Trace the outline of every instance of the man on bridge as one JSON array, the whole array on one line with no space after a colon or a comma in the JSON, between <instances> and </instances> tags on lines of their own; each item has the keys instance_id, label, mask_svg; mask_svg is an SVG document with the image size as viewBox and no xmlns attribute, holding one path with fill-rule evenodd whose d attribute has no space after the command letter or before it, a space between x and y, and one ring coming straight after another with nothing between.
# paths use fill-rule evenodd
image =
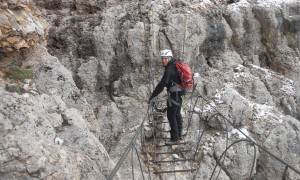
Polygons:
<instances>
[{"instance_id":1,"label":"man on bridge","mask_svg":"<svg viewBox=\"0 0 300 180\"><path fill-rule=\"evenodd\" d=\"M161 60L162 64L165 68L165 70L162 78L155 88L152 94L149 99L149 104L153 104L154 100L153 98L157 96L163 91L164 87L166 87L169 94L167 102L167 116L171 129L170 133L171 135L171 139L165 143L167 144L165 145L174 145L180 143L181 140L182 142L182 124L183 124L181 112L182 101L182 97L181 97L183 94L182 89L178 87L178 83L179 85L181 83L181 79L178 73L178 71L176 67L176 62L174 58L173 60L173 55L171 50L166 49L160 52Z\"/></svg>"}]
</instances>

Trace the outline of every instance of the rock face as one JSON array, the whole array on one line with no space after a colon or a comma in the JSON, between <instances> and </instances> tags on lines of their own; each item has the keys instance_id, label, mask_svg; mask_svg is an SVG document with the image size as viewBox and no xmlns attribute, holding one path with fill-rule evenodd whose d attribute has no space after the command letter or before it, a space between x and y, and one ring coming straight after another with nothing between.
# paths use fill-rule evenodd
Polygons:
<instances>
[{"instance_id":1,"label":"rock face","mask_svg":"<svg viewBox=\"0 0 300 180\"><path fill-rule=\"evenodd\" d=\"M47 25L46 21L42 18L39 10L34 6L32 1L26 0L5 0L0 2L0 48L1 52L0 57L5 56L9 53L13 53L14 51L18 51L23 48L27 48L35 46L37 44L45 44L46 40L47 30L46 32Z\"/></svg>"},{"instance_id":2,"label":"rock face","mask_svg":"<svg viewBox=\"0 0 300 180\"><path fill-rule=\"evenodd\" d=\"M248 179L251 173L253 179L300 179L300 175L271 156L263 150L244 140L248 138L282 159L299 172L300 116L299 46L300 3L296 0L242 0L238 1L194 0L185 1L173 0L134 1L130 0L87 0L68 1L64 0L34 1L38 8L31 1L1 0L0 19L0 91L1 95L0 112L0 166L0 179L105 179L119 159L147 113L147 101L154 87L158 82L163 73L158 56L160 50L168 48L173 50L175 57L189 63L195 73L199 73L196 90L207 100L198 100L192 118L192 124L187 135L189 142L186 147L197 151L196 179L209 179L218 160L229 145L236 142L218 163L220 167L213 176L218 179ZM16 65L28 68L35 72L34 82L38 93L23 95L6 91L5 84L9 82L5 74L7 68ZM131 162L127 157L116 178L131 179ZM136 178L142 178L138 158L133 161ZM198 133L205 130L199 149L195 149L198 143ZM191 174L179 173L180 179L190 179ZM142 154L141 144L137 140L136 145L138 153ZM167 94L163 93L158 99L164 103ZM151 126L147 126L148 138L151 138ZM50 31L46 33L46 20ZM143 169L147 167L144 160Z\"/></svg>"},{"instance_id":3,"label":"rock face","mask_svg":"<svg viewBox=\"0 0 300 180\"><path fill-rule=\"evenodd\" d=\"M95 179L99 178L103 179L112 168L112 163L107 152L96 136L98 127L95 121L88 121L92 120L89 106L83 99L76 95L77 89L69 71L62 66L57 59L49 55L43 47L38 46L33 51L33 56L40 60L35 60L36 66L32 66L38 71L36 82L41 95L32 96L28 97L5 91L2 86L0 90L2 95L1 102L1 129L0 131L3 136L1 140L1 162L0 173L1 179L9 179L32 178L46 179L50 177L56 179ZM64 89L64 94L61 90Z\"/></svg>"},{"instance_id":4,"label":"rock face","mask_svg":"<svg viewBox=\"0 0 300 180\"><path fill-rule=\"evenodd\" d=\"M87 125L78 110L67 108L63 101L59 97L44 95L29 100L19 95L13 95L1 89L2 98L1 99L1 107L5 112L1 111L1 134L4 135L1 140L1 179L8 179L37 178L42 179L50 177L57 179L69 178L72 179L78 179L82 178L87 179L104 178L104 173L108 166L107 162L109 157L104 148L93 134L87 130ZM61 138L63 142L57 143L56 138ZM100 163L105 161L105 164Z\"/></svg>"}]
</instances>

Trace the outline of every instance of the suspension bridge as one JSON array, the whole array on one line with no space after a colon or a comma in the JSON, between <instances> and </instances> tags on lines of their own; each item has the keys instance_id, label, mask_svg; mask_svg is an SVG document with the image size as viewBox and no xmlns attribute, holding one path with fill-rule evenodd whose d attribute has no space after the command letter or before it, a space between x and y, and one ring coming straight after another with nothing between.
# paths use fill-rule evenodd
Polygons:
<instances>
[{"instance_id":1,"label":"suspension bridge","mask_svg":"<svg viewBox=\"0 0 300 180\"><path fill-rule=\"evenodd\" d=\"M191 99L192 105L188 110L188 113L185 130L183 135L185 140L181 143L170 146L165 145L165 143L169 138L169 131L164 128L168 123L161 118L166 109L160 109L149 106L147 113L139 127L115 167L107 177L108 180L112 180L113 179L124 162L126 158L131 158L132 171L131 174L132 179L164 179L166 173L168 177L173 176L173 179L180 179L180 175L184 174L189 179L198 179L196 178L201 160L201 149L200 145L203 135L207 129L204 123L200 123L196 146L192 147L187 145L188 141L188 136L191 131L191 125L193 114L196 113L194 109L200 102L202 109L199 115L199 122L205 121L217 116L221 118L227 127L229 124L234 127L234 123L223 115L222 115L217 108L211 105L211 108L214 109L213 114L207 115L202 114L204 105L210 105L210 102L204 97L199 94L195 96L194 100ZM245 138L237 140L229 145L228 128L226 130L226 147L218 159L211 175L209 179L218 179L221 170L222 170L225 157L228 150L238 143L246 143L253 147L253 159L249 176L249 180L250 180L253 174L257 157L257 149L264 152L285 166L285 170L282 175L282 179L285 179L287 170L289 169L300 175L300 171L261 145L255 142L239 128L235 127ZM153 137L148 140L144 130L146 125L150 125ZM142 177L135 176L136 169L133 163L134 159L138 159L140 173ZM141 144L139 151L136 146L137 144Z\"/></svg>"}]
</instances>

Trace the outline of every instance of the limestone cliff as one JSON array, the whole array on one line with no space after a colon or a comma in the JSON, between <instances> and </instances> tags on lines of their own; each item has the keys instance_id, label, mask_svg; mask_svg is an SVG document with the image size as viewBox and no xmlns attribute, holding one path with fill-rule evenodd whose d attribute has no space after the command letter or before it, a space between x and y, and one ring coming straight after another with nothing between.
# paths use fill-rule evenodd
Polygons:
<instances>
[{"instance_id":1,"label":"limestone cliff","mask_svg":"<svg viewBox=\"0 0 300 180\"><path fill-rule=\"evenodd\" d=\"M147 112L147 99L162 75L163 69L159 63L159 51L166 48L172 49L176 57L189 63L195 73L199 73L201 77L196 77L197 85L196 90L209 101L198 102L193 109L192 126L189 130L187 147L199 153L196 179L209 179L217 160L228 144L245 138L236 128L240 129L252 139L300 171L300 117L299 45L300 41L300 3L296 0L242 0L238 1L194 0L183 1L179 0L81 0L71 1L65 0L29 1L7 0L1 1L0 18L0 136L0 179L105 179L121 156ZM252 163L255 168L251 179L300 179L300 175L270 156L261 149L253 150L253 145L240 143L234 146L229 150L222 164L218 179L248 179ZM35 75L29 80L13 79L10 75L11 68L16 66L31 70ZM115 179L132 179L130 160L127 158ZM200 148L196 150L199 129L207 128L200 144ZM142 179L137 158L134 160L135 178ZM220 116L215 116L215 107L223 116L231 120L233 124L226 124ZM192 174L178 173L177 178L190 179ZM136 142L137 152L143 155L140 142ZM162 94L157 98L161 102L165 102L166 95ZM161 179L176 178L170 175L161 175ZM141 164L147 173L145 161ZM185 107L192 107L187 102Z\"/></svg>"}]
</instances>

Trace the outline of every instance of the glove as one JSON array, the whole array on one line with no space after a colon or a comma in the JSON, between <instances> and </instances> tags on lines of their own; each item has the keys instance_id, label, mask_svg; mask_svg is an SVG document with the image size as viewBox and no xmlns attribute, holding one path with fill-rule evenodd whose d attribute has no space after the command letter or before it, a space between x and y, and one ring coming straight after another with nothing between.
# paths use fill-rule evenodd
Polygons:
<instances>
[{"instance_id":1,"label":"glove","mask_svg":"<svg viewBox=\"0 0 300 180\"><path fill-rule=\"evenodd\" d=\"M150 99L149 98L148 104L153 107L156 103L156 99L154 98Z\"/></svg>"}]
</instances>

